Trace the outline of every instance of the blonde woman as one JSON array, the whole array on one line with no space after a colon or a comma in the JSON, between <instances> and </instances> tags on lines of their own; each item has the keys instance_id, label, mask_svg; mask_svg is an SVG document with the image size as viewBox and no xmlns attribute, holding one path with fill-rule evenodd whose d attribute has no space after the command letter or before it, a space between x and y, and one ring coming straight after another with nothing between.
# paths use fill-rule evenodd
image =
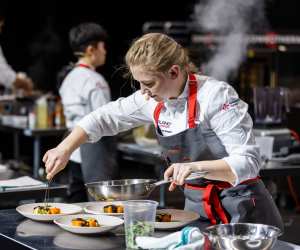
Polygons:
<instances>
[{"instance_id":1,"label":"blonde woman","mask_svg":"<svg viewBox=\"0 0 300 250\"><path fill-rule=\"evenodd\" d=\"M146 123L155 123L157 136L172 164L165 172L165 178L173 177L175 181L170 185L170 190L174 189L176 185L185 185L185 209L195 211L200 214L202 219L211 223L248 222L270 224L282 228L282 222L278 211L272 199L259 178L260 160L259 152L256 146L252 132L252 121L247 111L248 105L239 99L238 95L230 85L206 76L191 73L189 58L182 46L166 35L158 33L151 33L143 36L133 43L127 53L125 60L132 77L140 83L140 89L127 98L121 98L100 108L83 118L68 137L55 148L48 151L43 158L49 179L65 167L71 153L81 144L87 141L95 142L103 136L110 135L139 126ZM209 171L205 178L191 182L184 181L189 174L198 171Z\"/></svg>"}]
</instances>

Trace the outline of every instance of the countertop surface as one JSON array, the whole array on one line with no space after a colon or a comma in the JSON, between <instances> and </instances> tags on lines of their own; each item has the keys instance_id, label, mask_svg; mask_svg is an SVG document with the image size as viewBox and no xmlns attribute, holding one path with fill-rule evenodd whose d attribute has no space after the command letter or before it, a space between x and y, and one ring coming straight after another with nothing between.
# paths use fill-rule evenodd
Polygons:
<instances>
[{"instance_id":1,"label":"countertop surface","mask_svg":"<svg viewBox=\"0 0 300 250\"><path fill-rule=\"evenodd\" d=\"M0 210L0 237L12 242L17 242L31 249L51 250L58 249L77 249L92 250L125 249L125 239L123 227L121 227L112 232L100 235L82 236L84 235L73 234L63 230L54 224L49 222L43 223L30 220L17 213L15 209L10 209L6 210ZM281 241L277 241L274 250L285 250L300 249L300 246ZM170 231L166 232L158 231L154 235L158 237L172 232ZM200 228L204 228L206 225L201 224L197 223ZM78 205L84 205L83 203Z\"/></svg>"}]
</instances>

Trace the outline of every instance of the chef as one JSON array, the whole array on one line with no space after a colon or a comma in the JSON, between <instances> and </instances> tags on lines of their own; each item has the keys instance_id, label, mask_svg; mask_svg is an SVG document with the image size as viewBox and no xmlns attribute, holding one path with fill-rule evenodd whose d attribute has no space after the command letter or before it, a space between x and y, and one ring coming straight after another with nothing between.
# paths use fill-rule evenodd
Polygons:
<instances>
[{"instance_id":1,"label":"chef","mask_svg":"<svg viewBox=\"0 0 300 250\"><path fill-rule=\"evenodd\" d=\"M65 167L71 152L87 140L93 142L106 135L110 135L139 126L146 123L155 123L159 143L163 146L165 155L172 163L165 173L165 178L173 176L174 180L170 187L171 191L175 185L185 185L185 209L199 213L202 219L207 220L214 224L220 223L247 222L269 224L282 228L282 223L280 215L271 197L258 175L260 167L260 160L259 151L256 145L252 131L252 121L247 111L248 105L240 99L232 87L228 84L209 77L192 73L188 56L184 48L170 37L159 33L149 33L134 41L126 54L125 61L132 76L140 85L140 89L128 97L119 99L99 108L85 117L79 122L70 135L55 148L47 151L43 158L47 174L47 178L51 178ZM183 181L191 172L207 171L205 178L190 182Z\"/></svg>"},{"instance_id":2,"label":"chef","mask_svg":"<svg viewBox=\"0 0 300 250\"><path fill-rule=\"evenodd\" d=\"M16 73L7 62L2 50L2 48L0 45L0 84L7 88L11 88L22 89L28 92L30 92L33 88L33 83L31 79L24 73L22 72ZM2 31L5 21L4 14L0 12L0 33L2 33Z\"/></svg>"},{"instance_id":3,"label":"chef","mask_svg":"<svg viewBox=\"0 0 300 250\"><path fill-rule=\"evenodd\" d=\"M69 33L69 40L73 53L78 59L75 65L65 67L58 76L63 80L59 92L62 99L66 121L66 125L71 130L77 122L88 113L107 103L111 100L110 89L108 84L105 79L100 73L96 72L96 68L104 65L106 60L106 53L105 44L107 33L99 24L87 22L88 23L82 23L72 28ZM84 183L111 179L116 177L118 170L116 160L116 150L114 138L110 137L104 137L96 143L88 143L81 145L80 149L75 150L70 157L69 166L69 181L70 187L69 194L69 201L74 202L85 201L87 198Z\"/></svg>"}]
</instances>

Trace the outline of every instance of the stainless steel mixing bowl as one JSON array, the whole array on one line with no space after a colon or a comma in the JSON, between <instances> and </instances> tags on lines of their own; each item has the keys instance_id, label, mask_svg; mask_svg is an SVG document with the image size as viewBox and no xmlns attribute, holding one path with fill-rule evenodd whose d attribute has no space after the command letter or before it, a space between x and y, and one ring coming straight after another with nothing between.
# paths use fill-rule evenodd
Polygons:
<instances>
[{"instance_id":1,"label":"stainless steel mixing bowl","mask_svg":"<svg viewBox=\"0 0 300 250\"><path fill-rule=\"evenodd\" d=\"M151 179L124 179L122 180L115 180L95 182L85 184L87 188L90 195L96 200L119 200L140 199L147 198L155 187L155 180Z\"/></svg>"},{"instance_id":2,"label":"stainless steel mixing bowl","mask_svg":"<svg viewBox=\"0 0 300 250\"><path fill-rule=\"evenodd\" d=\"M212 245L213 249L232 250L267 250L272 249L277 240L277 237L281 235L281 230L276 227L267 225L250 223L234 223L230 224L222 224L211 226L205 229L204 233L207 235Z\"/></svg>"}]
</instances>

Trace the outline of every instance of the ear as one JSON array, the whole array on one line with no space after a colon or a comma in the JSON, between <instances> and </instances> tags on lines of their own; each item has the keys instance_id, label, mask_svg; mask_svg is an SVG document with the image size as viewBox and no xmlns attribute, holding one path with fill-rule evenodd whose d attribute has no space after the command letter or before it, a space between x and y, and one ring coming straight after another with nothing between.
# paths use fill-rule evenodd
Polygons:
<instances>
[{"instance_id":1,"label":"ear","mask_svg":"<svg viewBox=\"0 0 300 250\"><path fill-rule=\"evenodd\" d=\"M88 45L85 50L85 54L88 55L92 55L95 49L92 45Z\"/></svg>"},{"instance_id":2,"label":"ear","mask_svg":"<svg viewBox=\"0 0 300 250\"><path fill-rule=\"evenodd\" d=\"M170 79L176 79L178 77L180 70L179 66L177 65L172 65L170 69L168 71L168 75Z\"/></svg>"}]
</instances>

